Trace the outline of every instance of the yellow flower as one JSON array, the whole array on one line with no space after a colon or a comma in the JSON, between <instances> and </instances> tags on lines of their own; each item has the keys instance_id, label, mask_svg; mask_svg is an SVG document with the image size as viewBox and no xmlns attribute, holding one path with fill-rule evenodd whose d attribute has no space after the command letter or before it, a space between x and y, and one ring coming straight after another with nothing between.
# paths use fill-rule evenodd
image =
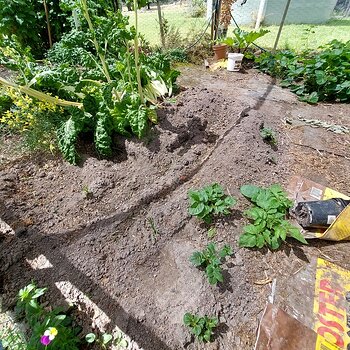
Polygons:
<instances>
[{"instance_id":1,"label":"yellow flower","mask_svg":"<svg viewBox=\"0 0 350 350\"><path fill-rule=\"evenodd\" d=\"M45 331L44 336L48 336L50 340L52 340L57 336L58 332L56 328L55 327L51 327L49 328Z\"/></svg>"}]
</instances>

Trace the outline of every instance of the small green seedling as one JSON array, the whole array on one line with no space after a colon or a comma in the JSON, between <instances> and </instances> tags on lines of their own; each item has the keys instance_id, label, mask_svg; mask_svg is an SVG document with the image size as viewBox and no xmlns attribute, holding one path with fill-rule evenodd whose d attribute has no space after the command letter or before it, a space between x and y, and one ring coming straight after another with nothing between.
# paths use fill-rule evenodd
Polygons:
<instances>
[{"instance_id":1,"label":"small green seedling","mask_svg":"<svg viewBox=\"0 0 350 350\"><path fill-rule=\"evenodd\" d=\"M155 243L157 238L159 234L159 233L155 224L154 219L150 217L150 218L147 219L148 222L152 230L152 242Z\"/></svg>"},{"instance_id":2,"label":"small green seedling","mask_svg":"<svg viewBox=\"0 0 350 350\"><path fill-rule=\"evenodd\" d=\"M115 335L115 337L113 343L118 349L126 349L128 346L128 341L124 338L122 333Z\"/></svg>"},{"instance_id":3,"label":"small green seedling","mask_svg":"<svg viewBox=\"0 0 350 350\"><path fill-rule=\"evenodd\" d=\"M91 344L92 343L96 342L97 343L101 346L102 349L107 349L107 345L112 341L113 337L112 335L107 333L103 333L100 337L96 336L96 334L92 333L90 333L85 336L85 338L86 342Z\"/></svg>"},{"instance_id":4,"label":"small green seedling","mask_svg":"<svg viewBox=\"0 0 350 350\"><path fill-rule=\"evenodd\" d=\"M92 198L93 197L93 193L89 188L87 185L83 185L82 190L82 192L85 198L88 199Z\"/></svg>"},{"instance_id":5,"label":"small green seedling","mask_svg":"<svg viewBox=\"0 0 350 350\"><path fill-rule=\"evenodd\" d=\"M196 216L204 221L205 223L210 224L212 221L214 215L227 215L230 213L230 209L236 204L236 200L232 197L224 194L223 188L219 184L215 183L214 184L207 186L202 189L195 191L189 191L188 195L189 197L189 212L192 216Z\"/></svg>"},{"instance_id":6,"label":"small green seedling","mask_svg":"<svg viewBox=\"0 0 350 350\"><path fill-rule=\"evenodd\" d=\"M214 317L212 318L205 316L201 317L197 315L194 315L190 313L186 313L183 318L183 321L186 326L190 328L191 333L193 333L199 341L210 342L212 338L213 334L213 330L217 327L218 323L218 319Z\"/></svg>"},{"instance_id":7,"label":"small green seedling","mask_svg":"<svg viewBox=\"0 0 350 350\"><path fill-rule=\"evenodd\" d=\"M287 198L287 195L279 184L274 184L267 188L262 188L251 185L245 185L241 187L241 193L256 205L249 209L244 213L253 223L243 228L244 232L239 239L239 246L244 247L251 248L255 247L260 248L267 246L273 249L278 249L283 241L285 241L288 235L305 244L308 244L304 237L297 228L293 226L285 219L287 210L293 205L293 202Z\"/></svg>"},{"instance_id":8,"label":"small green seedling","mask_svg":"<svg viewBox=\"0 0 350 350\"><path fill-rule=\"evenodd\" d=\"M207 235L209 239L210 239L214 238L216 234L216 230L215 227L212 227L208 230Z\"/></svg>"},{"instance_id":9,"label":"small green seedling","mask_svg":"<svg viewBox=\"0 0 350 350\"><path fill-rule=\"evenodd\" d=\"M215 285L219 282L223 282L223 278L221 266L223 258L224 260L228 256L232 255L232 249L230 246L226 245L218 252L215 243L209 243L206 248L201 252L194 252L190 258L190 260L194 266L204 268L210 284Z\"/></svg>"},{"instance_id":10,"label":"small green seedling","mask_svg":"<svg viewBox=\"0 0 350 350\"><path fill-rule=\"evenodd\" d=\"M277 145L277 137L275 131L271 128L267 127L263 127L261 128L260 129L260 134L264 141L265 141L273 145Z\"/></svg>"}]
</instances>

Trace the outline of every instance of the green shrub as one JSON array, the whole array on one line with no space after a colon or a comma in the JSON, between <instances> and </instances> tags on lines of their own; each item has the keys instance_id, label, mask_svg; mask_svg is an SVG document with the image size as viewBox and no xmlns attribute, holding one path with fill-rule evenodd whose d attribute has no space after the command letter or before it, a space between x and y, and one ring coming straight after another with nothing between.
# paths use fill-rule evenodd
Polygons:
<instances>
[{"instance_id":1,"label":"green shrub","mask_svg":"<svg viewBox=\"0 0 350 350\"><path fill-rule=\"evenodd\" d=\"M350 41L344 43L335 40L320 48L320 52L305 51L301 55L290 51L280 51L275 54L265 53L256 58L256 62L259 69L271 75L282 79L281 85L290 89L299 96L300 100L310 103L316 103L319 101L325 101L350 102Z\"/></svg>"},{"instance_id":2,"label":"green shrub","mask_svg":"<svg viewBox=\"0 0 350 350\"><path fill-rule=\"evenodd\" d=\"M42 0L0 0L0 33L4 36L9 36L16 35L21 45L30 47L34 55L38 58L42 58L49 47L49 40L45 12ZM46 0L49 11L51 32L53 41L58 41L64 32L70 29L70 25L67 16L72 14L63 12L58 1L54 0Z\"/></svg>"}]
</instances>

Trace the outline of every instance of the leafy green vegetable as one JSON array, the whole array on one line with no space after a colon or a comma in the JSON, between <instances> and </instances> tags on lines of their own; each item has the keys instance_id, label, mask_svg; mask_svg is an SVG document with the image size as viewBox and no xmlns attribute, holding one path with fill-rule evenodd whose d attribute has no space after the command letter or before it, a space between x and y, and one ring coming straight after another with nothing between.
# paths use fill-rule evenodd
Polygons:
<instances>
[{"instance_id":1,"label":"leafy green vegetable","mask_svg":"<svg viewBox=\"0 0 350 350\"><path fill-rule=\"evenodd\" d=\"M212 318L205 315L203 317L189 313L186 313L183 318L184 324L190 328L191 333L195 335L200 341L206 342L210 342L213 334L213 330L217 327L218 323L218 319L214 317Z\"/></svg>"},{"instance_id":2,"label":"leafy green vegetable","mask_svg":"<svg viewBox=\"0 0 350 350\"><path fill-rule=\"evenodd\" d=\"M290 51L280 51L275 54L265 53L255 59L259 69L271 75L282 79L281 86L290 88L290 90L298 95L300 100L313 104L322 101L329 101L350 102L350 41L343 43L337 40L333 40L328 44L320 48L320 52L305 51L300 54Z\"/></svg>"},{"instance_id":3,"label":"leafy green vegetable","mask_svg":"<svg viewBox=\"0 0 350 350\"><path fill-rule=\"evenodd\" d=\"M240 237L239 244L242 247L252 248L254 247L261 248L268 245L271 249L278 249L283 241L285 241L287 236L292 237L305 244L308 244L304 237L297 228L291 225L285 218L287 210L293 205L293 202L287 198L287 195L279 184L275 184L265 189L252 185L245 185L241 187L241 193L256 205L249 209L244 214L253 222L243 228L243 233Z\"/></svg>"},{"instance_id":4,"label":"leafy green vegetable","mask_svg":"<svg viewBox=\"0 0 350 350\"><path fill-rule=\"evenodd\" d=\"M233 254L230 246L226 245L218 252L215 243L209 243L206 248L201 252L194 252L190 258L190 260L194 266L204 268L210 284L215 284L215 285L219 282L223 282L223 278L221 266L222 260L229 256Z\"/></svg>"},{"instance_id":5,"label":"leafy green vegetable","mask_svg":"<svg viewBox=\"0 0 350 350\"><path fill-rule=\"evenodd\" d=\"M263 139L264 140L268 142L273 145L277 145L277 137L275 132L272 128L266 127L261 127L260 130L260 134Z\"/></svg>"},{"instance_id":6,"label":"leafy green vegetable","mask_svg":"<svg viewBox=\"0 0 350 350\"><path fill-rule=\"evenodd\" d=\"M247 50L251 44L259 38L269 33L269 30L260 29L259 31L252 31L248 32L238 28L235 28L233 32L234 36L235 37L228 37L222 42L233 48L238 48L238 52L242 52L244 54Z\"/></svg>"},{"instance_id":7,"label":"leafy green vegetable","mask_svg":"<svg viewBox=\"0 0 350 350\"><path fill-rule=\"evenodd\" d=\"M222 186L216 183L207 186L200 190L196 191L189 191L188 195L189 197L189 213L194 216L196 216L204 221L209 224L211 223L214 215L220 215L218 214L227 215L230 213L229 209L233 207L236 203L236 201L233 197L225 195Z\"/></svg>"},{"instance_id":8,"label":"leafy green vegetable","mask_svg":"<svg viewBox=\"0 0 350 350\"><path fill-rule=\"evenodd\" d=\"M104 157L112 154L112 133L117 133L127 136L135 135L139 138L143 137L151 123L157 123L156 105L159 98L171 95L179 72L172 69L166 56L160 53L152 55L145 53L140 46L136 29L128 26L128 19L119 12L103 12L105 0L88 1L82 0L77 2L65 1L65 8L78 11L80 24L64 35L61 41L55 44L48 54L48 60L41 64L37 64L27 51L22 49L19 43L0 37L0 64L19 72L16 86L20 91L40 100L54 104L59 104L66 108L59 110L60 115L51 124L47 123L50 129L46 134L52 134L54 129L57 135L58 146L64 158L73 164L77 164L79 158L75 147L79 136L86 132L93 133L96 151ZM15 107L8 104L12 101L4 96L0 98L6 102L2 110ZM11 86L6 80L1 79L0 84ZM36 120L32 124L34 128L41 124ZM42 137L43 133L35 132L35 137ZM74 105L79 108L66 107Z\"/></svg>"}]
</instances>

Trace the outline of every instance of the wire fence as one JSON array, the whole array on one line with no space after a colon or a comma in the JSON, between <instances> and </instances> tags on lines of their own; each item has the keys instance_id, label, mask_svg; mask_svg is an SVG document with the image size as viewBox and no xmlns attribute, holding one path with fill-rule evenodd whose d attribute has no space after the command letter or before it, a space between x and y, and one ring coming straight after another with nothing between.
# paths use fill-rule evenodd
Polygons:
<instances>
[{"instance_id":1,"label":"wire fence","mask_svg":"<svg viewBox=\"0 0 350 350\"><path fill-rule=\"evenodd\" d=\"M138 13L139 29L144 38L153 46L169 46L173 47L180 46L181 39L192 37L203 29L207 21L205 16L206 10L206 6L205 2L201 1L202 5L200 6L191 1L182 0L174 3L159 5L159 11L158 8L157 3L151 3L149 7L145 7ZM134 14L126 9L123 9L124 14L130 16L130 24L134 24ZM163 33L161 32L161 28L163 29Z\"/></svg>"}]
</instances>

